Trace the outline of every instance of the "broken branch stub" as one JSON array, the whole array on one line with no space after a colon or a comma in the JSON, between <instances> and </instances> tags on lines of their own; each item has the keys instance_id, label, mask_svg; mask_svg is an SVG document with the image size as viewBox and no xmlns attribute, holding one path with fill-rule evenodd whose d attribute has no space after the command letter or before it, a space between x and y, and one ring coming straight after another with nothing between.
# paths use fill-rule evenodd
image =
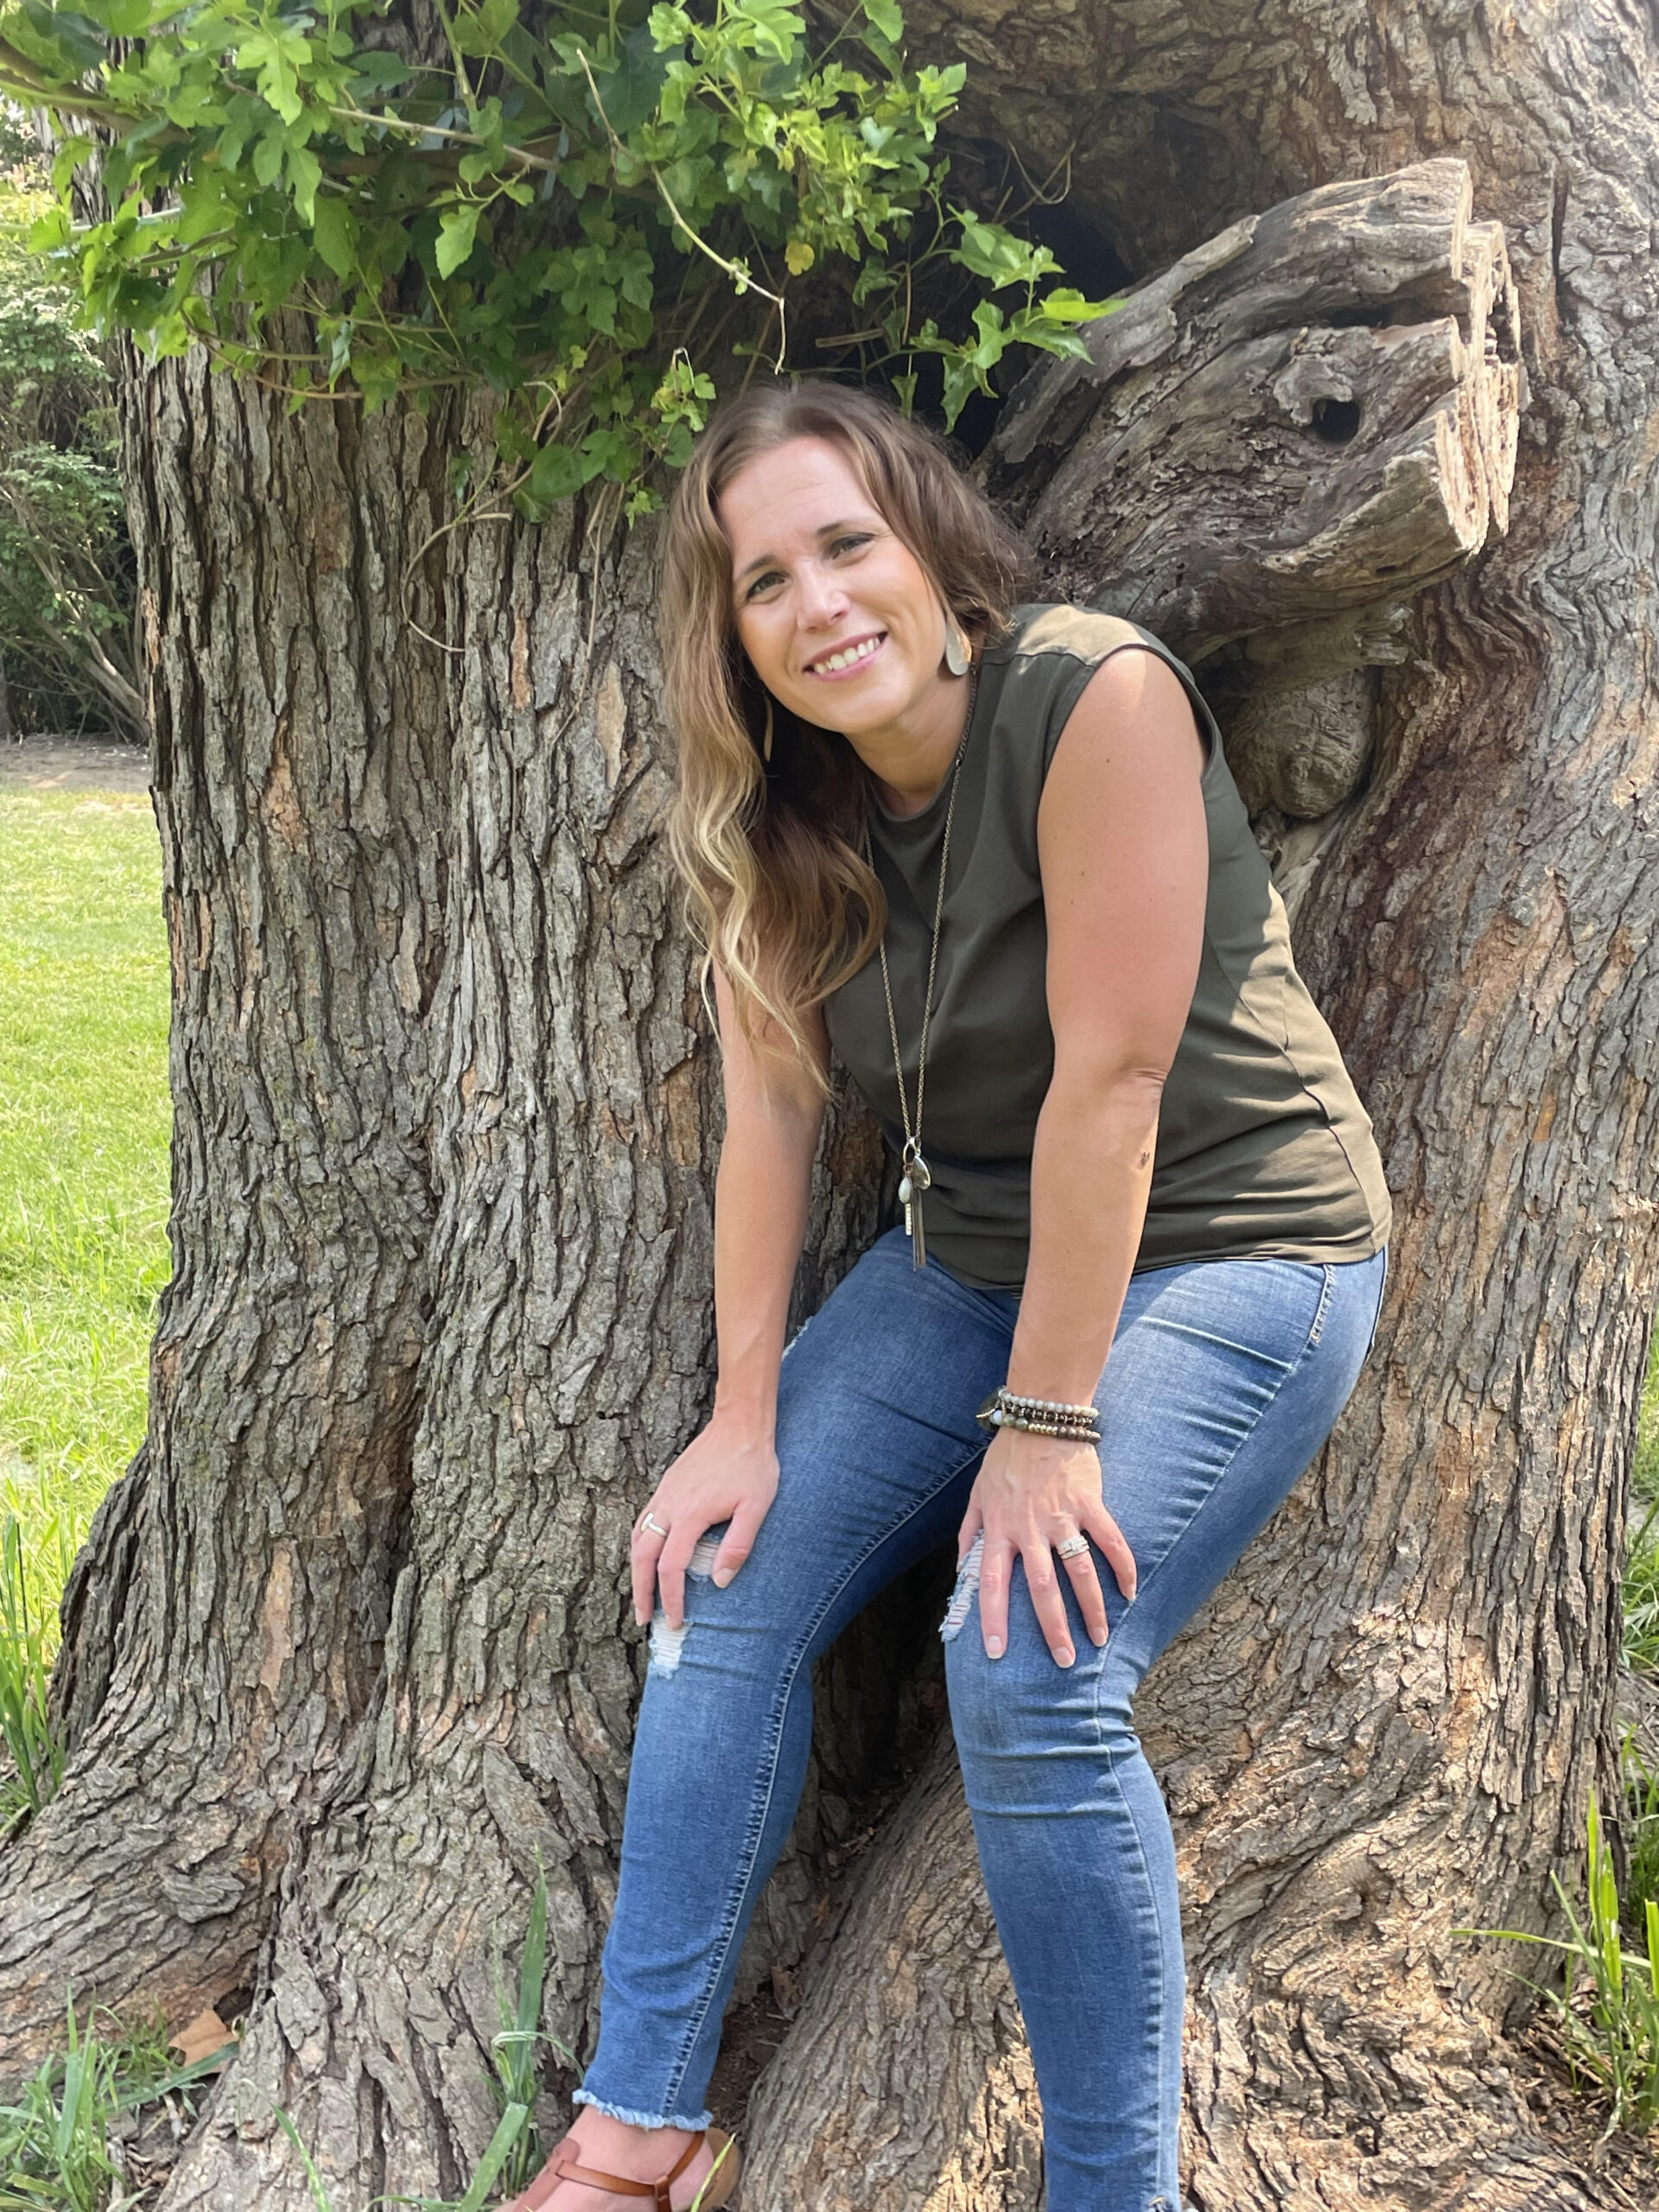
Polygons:
<instances>
[{"instance_id":1,"label":"broken branch stub","mask_svg":"<svg viewBox=\"0 0 1659 2212\"><path fill-rule=\"evenodd\" d=\"M1506 523L1522 393L1516 296L1500 225L1473 221L1468 165L1448 157L1310 192L1239 221L1129 294L1124 305L1083 328L1090 359L1040 364L1014 391L979 469L986 487L1021 528L1044 566L1049 591L1142 622L1197 662L1228 648L1252 688L1294 689L1398 653L1392 639L1402 602L1460 565Z\"/></svg>"}]
</instances>

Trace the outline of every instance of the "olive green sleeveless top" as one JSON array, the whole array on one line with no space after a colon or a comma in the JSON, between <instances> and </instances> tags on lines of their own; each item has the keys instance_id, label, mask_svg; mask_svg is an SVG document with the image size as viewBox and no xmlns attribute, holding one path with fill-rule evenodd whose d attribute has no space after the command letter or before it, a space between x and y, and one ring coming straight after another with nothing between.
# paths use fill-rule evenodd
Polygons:
<instances>
[{"instance_id":1,"label":"olive green sleeveless top","mask_svg":"<svg viewBox=\"0 0 1659 2212\"><path fill-rule=\"evenodd\" d=\"M933 1178L925 1204L929 1253L966 1284L982 1288L1021 1287L1028 1259L1030 1168L1036 1122L1053 1071L1053 1043L1046 1001L1046 937L1036 823L1045 776L1069 714L1101 662L1124 645L1146 645L1177 671L1192 701L1209 756L1202 776L1211 861L1201 966L1188 1020L1163 1091L1148 1208L1135 1269L1245 1255L1348 1261L1372 1256L1390 1232L1390 1201L1370 1127L1332 1035L1294 965L1286 914L1225 760L1217 725L1189 671L1159 639L1133 623L1067 605L1020 607L1008 632L986 652L959 773L931 1020L922 1144ZM890 904L886 940L900 1048L912 1110L949 780L920 812L899 817L872 798L870 829L874 861ZM880 962L874 955L824 1003L830 1040L896 1152L904 1140Z\"/></svg>"}]
</instances>

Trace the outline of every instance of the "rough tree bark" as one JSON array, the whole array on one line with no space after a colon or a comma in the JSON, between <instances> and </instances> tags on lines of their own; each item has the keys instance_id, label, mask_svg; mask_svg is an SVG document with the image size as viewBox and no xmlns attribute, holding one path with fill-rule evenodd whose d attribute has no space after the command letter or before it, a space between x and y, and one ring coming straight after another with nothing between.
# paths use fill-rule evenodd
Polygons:
<instances>
[{"instance_id":1,"label":"rough tree bark","mask_svg":"<svg viewBox=\"0 0 1659 2212\"><path fill-rule=\"evenodd\" d=\"M129 1472L106 1497L67 1592L53 1702L74 1749L61 1796L0 1860L0 1979L7 2043L19 2050L61 2035L65 1981L114 1998L140 1989L181 2025L182 2006L246 1985L284 1859L324 1802L346 1743L378 1695L392 1560L404 1548L419 1363L429 1328L428 1030L444 861L432 814L447 789L448 732L437 658L412 639L396 604L398 567L442 509L443 450L416 417L365 428L344 408L280 423L274 405L190 361L127 385L126 456L154 719L151 760L172 974L172 1270L152 1347L149 1433ZM413 610L432 612L417 577Z\"/></svg>"},{"instance_id":2,"label":"rough tree bark","mask_svg":"<svg viewBox=\"0 0 1659 2212\"><path fill-rule=\"evenodd\" d=\"M498 1929L522 1929L524 1898L541 1865L549 1882L551 1953L544 2023L566 2045L592 2046L598 1948L611 1904L641 1645L627 1605L627 1535L641 1491L694 1428L709 1392L710 1055L698 1049L695 990L659 844L669 785L654 699L653 533L582 538L568 511L560 523L478 534L457 554L443 620L466 651L451 662L455 735L443 926L447 956L434 1007L432 1310L414 1441L412 1529L392 1594L378 1725L284 1885L268 1971L273 1986L223 2098L173 2181L169 2206L304 2201L273 2101L296 2113L326 2180L355 2202L376 2190L458 2196L498 2117L479 2061L501 2024L493 1980ZM814 1251L822 1268L868 1238L875 1154L855 1124L821 1191Z\"/></svg>"},{"instance_id":3,"label":"rough tree bark","mask_svg":"<svg viewBox=\"0 0 1659 2212\"><path fill-rule=\"evenodd\" d=\"M711 1076L658 836L666 784L649 639L653 541L513 524L429 548L399 616L397 580L442 511L445 448L466 426L283 411L191 365L134 375L127 389L175 986L175 1275L158 1334L149 1432L71 1591L60 1694L78 1735L64 1794L0 1864L0 1985L7 2066L49 2042L72 1975L84 1994L200 2003L256 1992L246 2044L169 2191L169 2207L308 2203L278 2101L312 2148L343 2212L379 2190L453 2192L486 2138L498 1938L510 1968L537 1856L555 1904L546 2026L579 2049L593 2026L597 1943L610 1901L639 1639L627 1624L625 1532L638 1499L705 1403ZM1142 1721L1182 1826L1192 1961L1191 2192L1203 2211L1274 2206L1594 2202L1593 2188L1549 2167L1516 2112L1491 2042L1502 1980L1446 1931L1459 1918L1531 1918L1603 1749L1615 1640L1615 1547L1658 1240L1648 1182L1656 1027L1647 989L1653 848L1651 681L1635 639L1651 612L1656 363L1648 222L1659 118L1649 21L1609 8L1376 21L1334 0L1228 11L1087 4L1004 19L1002 0L922 40L995 70L982 124L1041 159L1074 133L1083 143L1074 201L1124 258L1162 270L1256 210L1428 156L1467 154L1481 216L1504 225L1519 313L1505 324L1498 255L1482 295L1499 342L1459 332L1465 383L1503 372L1505 327L1519 334L1530 386L1510 537L1416 601L1364 664L1312 652L1306 610L1211 658L1240 725L1273 692L1270 720L1298 741L1328 725L1348 765L1300 779L1259 728L1254 745L1299 943L1381 1137L1399 1211L1393 1287L1377 1360L1317 1475L1148 1686ZM796 2028L762 2086L747 2207L1034 2202L1035 2110L954 1797L946 1745L864 1862ZM818 1764L744 1985L804 1955L847 1794L869 1777L892 1702L903 1624L893 1611L839 1666L819 1732ZM872 1225L874 1156L856 1116L830 1132L816 1216L809 1306ZM825 2084L879 2092L875 2123L849 2129ZM1369 329L1326 346L1325 367L1376 359ZM903 1962L908 2008L887 2001L889 1962Z\"/></svg>"}]
</instances>

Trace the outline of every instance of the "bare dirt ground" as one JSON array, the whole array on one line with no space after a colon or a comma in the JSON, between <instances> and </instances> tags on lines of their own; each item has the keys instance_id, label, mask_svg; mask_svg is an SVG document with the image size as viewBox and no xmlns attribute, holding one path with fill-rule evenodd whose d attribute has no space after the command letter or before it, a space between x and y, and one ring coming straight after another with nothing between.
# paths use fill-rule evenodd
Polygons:
<instances>
[{"instance_id":1,"label":"bare dirt ground","mask_svg":"<svg viewBox=\"0 0 1659 2212\"><path fill-rule=\"evenodd\" d=\"M98 740L41 734L0 743L0 787L143 792L149 789L148 753L139 747Z\"/></svg>"}]
</instances>

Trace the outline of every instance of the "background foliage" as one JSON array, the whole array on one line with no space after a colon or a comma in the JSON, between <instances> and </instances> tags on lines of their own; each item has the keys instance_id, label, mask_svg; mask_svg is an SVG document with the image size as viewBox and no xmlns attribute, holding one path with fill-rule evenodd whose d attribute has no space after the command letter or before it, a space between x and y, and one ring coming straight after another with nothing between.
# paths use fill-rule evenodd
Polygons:
<instances>
[{"instance_id":1,"label":"background foliage","mask_svg":"<svg viewBox=\"0 0 1659 2212\"><path fill-rule=\"evenodd\" d=\"M220 363L277 383L294 402L347 390L377 407L396 392L483 386L499 399L485 486L533 518L589 483L613 485L631 515L655 504L654 463L679 464L733 363L882 372L907 408L923 384L949 427L1013 346L1081 353L1077 325L1106 308L1063 283L1052 251L950 198L938 129L957 104L965 67L908 66L899 0L859 0L838 31L815 44L794 0L432 1L427 47L406 46L410 11L376 0L88 0L74 10L0 0L0 87L51 110L65 136L53 164L57 207L34 228L35 245L73 265L99 330L129 329L161 355L203 343ZM96 172L103 212L75 220L75 179ZM814 332L804 365L793 346L803 327Z\"/></svg>"},{"instance_id":2,"label":"background foliage","mask_svg":"<svg viewBox=\"0 0 1659 2212\"><path fill-rule=\"evenodd\" d=\"M80 325L80 287L29 249L28 234L52 207L44 162L12 122L0 113L0 666L11 728L142 733L143 706L131 648L132 580L110 388L100 346Z\"/></svg>"}]
</instances>

